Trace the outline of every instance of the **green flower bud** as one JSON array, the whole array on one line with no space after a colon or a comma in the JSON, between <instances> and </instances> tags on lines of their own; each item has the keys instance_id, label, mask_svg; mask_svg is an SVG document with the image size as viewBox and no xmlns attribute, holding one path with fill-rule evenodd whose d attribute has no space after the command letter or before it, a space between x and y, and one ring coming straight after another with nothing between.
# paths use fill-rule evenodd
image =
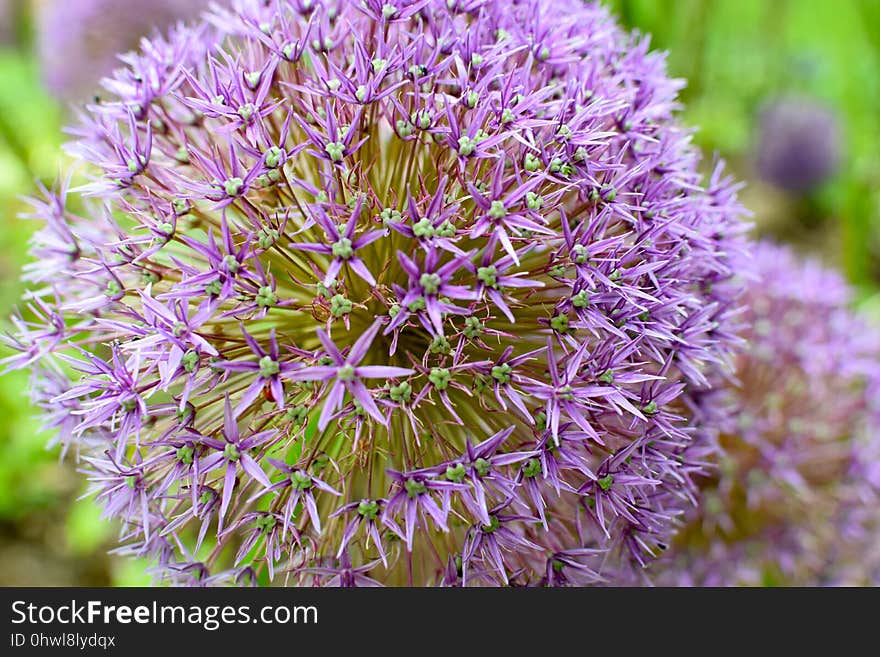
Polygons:
<instances>
[{"instance_id":1,"label":"green flower bud","mask_svg":"<svg viewBox=\"0 0 880 657\"><path fill-rule=\"evenodd\" d=\"M458 464L447 466L445 476L447 480L457 483L461 483L464 479L467 472L465 466L459 462Z\"/></svg>"},{"instance_id":2,"label":"green flower bud","mask_svg":"<svg viewBox=\"0 0 880 657\"><path fill-rule=\"evenodd\" d=\"M404 487L409 497L413 499L427 492L427 489L424 483L413 479L409 479L404 482Z\"/></svg>"},{"instance_id":3,"label":"green flower bud","mask_svg":"<svg viewBox=\"0 0 880 657\"><path fill-rule=\"evenodd\" d=\"M452 378L451 372L445 368L433 368L429 373L428 377L431 384L438 390L446 390Z\"/></svg>"},{"instance_id":4,"label":"green flower bud","mask_svg":"<svg viewBox=\"0 0 880 657\"><path fill-rule=\"evenodd\" d=\"M394 403L405 404L411 400L412 394L412 387L408 382L404 381L397 385L389 387L389 396Z\"/></svg>"},{"instance_id":5,"label":"green flower bud","mask_svg":"<svg viewBox=\"0 0 880 657\"><path fill-rule=\"evenodd\" d=\"M472 139L466 136L461 136L458 141L458 151L461 156L467 157L473 154L475 150L476 146L476 142Z\"/></svg>"},{"instance_id":6,"label":"green flower bud","mask_svg":"<svg viewBox=\"0 0 880 657\"><path fill-rule=\"evenodd\" d=\"M530 478L534 478L538 476L542 473L542 468L541 461L536 458L530 458L526 463L523 468L523 473L525 477Z\"/></svg>"},{"instance_id":7,"label":"green flower bud","mask_svg":"<svg viewBox=\"0 0 880 657\"><path fill-rule=\"evenodd\" d=\"M435 273L423 273L420 277L419 282L421 287L427 295L436 295L443 282L440 276Z\"/></svg>"},{"instance_id":8,"label":"green flower bud","mask_svg":"<svg viewBox=\"0 0 880 657\"><path fill-rule=\"evenodd\" d=\"M533 172L537 171L540 167L541 163L537 156L531 153L526 153L523 165L526 171Z\"/></svg>"},{"instance_id":9,"label":"green flower bud","mask_svg":"<svg viewBox=\"0 0 880 657\"><path fill-rule=\"evenodd\" d=\"M503 363L500 365L493 366L491 370L491 376L497 381L502 384L506 384L510 382L511 378L510 374L514 370L508 363Z\"/></svg>"},{"instance_id":10,"label":"green flower bud","mask_svg":"<svg viewBox=\"0 0 880 657\"><path fill-rule=\"evenodd\" d=\"M243 179L236 177L225 181L224 185L224 189L227 196L232 197L238 196L241 192L244 186Z\"/></svg>"},{"instance_id":11,"label":"green flower bud","mask_svg":"<svg viewBox=\"0 0 880 657\"><path fill-rule=\"evenodd\" d=\"M351 313L353 308L353 303L343 295L339 294L335 294L330 300L330 311L332 316L338 318Z\"/></svg>"},{"instance_id":12,"label":"green flower bud","mask_svg":"<svg viewBox=\"0 0 880 657\"><path fill-rule=\"evenodd\" d=\"M569 329L569 319L567 315L557 315L551 318L550 325L553 330L560 333L566 333Z\"/></svg>"},{"instance_id":13,"label":"green flower bud","mask_svg":"<svg viewBox=\"0 0 880 657\"><path fill-rule=\"evenodd\" d=\"M271 378L280 372L280 367L278 363L272 359L272 357L267 355L262 357L259 361L259 367L260 375L264 378Z\"/></svg>"},{"instance_id":14,"label":"green flower bud","mask_svg":"<svg viewBox=\"0 0 880 657\"><path fill-rule=\"evenodd\" d=\"M498 200L493 200L488 213L491 218L498 220L502 219L507 216L507 210L503 202Z\"/></svg>"},{"instance_id":15,"label":"green flower bud","mask_svg":"<svg viewBox=\"0 0 880 657\"><path fill-rule=\"evenodd\" d=\"M354 250L352 247L352 240L346 237L342 237L331 246L332 255L343 260L348 260L353 256Z\"/></svg>"},{"instance_id":16,"label":"green flower bud","mask_svg":"<svg viewBox=\"0 0 880 657\"><path fill-rule=\"evenodd\" d=\"M343 143L339 142L331 142L325 145L325 151L332 161L337 163L342 161L344 154L345 147Z\"/></svg>"},{"instance_id":17,"label":"green flower bud","mask_svg":"<svg viewBox=\"0 0 880 657\"><path fill-rule=\"evenodd\" d=\"M223 455L225 459L231 462L237 462L240 458L241 454L238 448L235 444L231 443L227 443L224 449Z\"/></svg>"}]
</instances>

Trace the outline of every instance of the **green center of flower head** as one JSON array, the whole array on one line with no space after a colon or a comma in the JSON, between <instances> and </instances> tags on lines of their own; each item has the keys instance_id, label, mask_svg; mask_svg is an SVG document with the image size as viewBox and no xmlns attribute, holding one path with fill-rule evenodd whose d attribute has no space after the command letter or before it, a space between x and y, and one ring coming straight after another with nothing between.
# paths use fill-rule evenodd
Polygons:
<instances>
[{"instance_id":1,"label":"green center of flower head","mask_svg":"<svg viewBox=\"0 0 880 657\"><path fill-rule=\"evenodd\" d=\"M597 480L598 485L604 492L608 492L611 488L613 484L614 480L613 475L609 474Z\"/></svg>"},{"instance_id":2,"label":"green center of flower head","mask_svg":"<svg viewBox=\"0 0 880 657\"><path fill-rule=\"evenodd\" d=\"M265 153L264 161L267 167L271 169L277 168L281 162L282 152L280 148L276 146L271 146Z\"/></svg>"},{"instance_id":3,"label":"green center of flower head","mask_svg":"<svg viewBox=\"0 0 880 657\"><path fill-rule=\"evenodd\" d=\"M292 487L296 490L305 491L310 489L313 485L312 477L304 471L300 470L294 470L289 476Z\"/></svg>"},{"instance_id":4,"label":"green center of flower head","mask_svg":"<svg viewBox=\"0 0 880 657\"><path fill-rule=\"evenodd\" d=\"M254 523L255 528L260 532L268 535L273 530L277 523L276 518L270 514L265 514L257 517Z\"/></svg>"},{"instance_id":5,"label":"green center of flower head","mask_svg":"<svg viewBox=\"0 0 880 657\"><path fill-rule=\"evenodd\" d=\"M542 470L542 466L540 460L536 458L532 458L528 460L523 468L523 472L524 476L530 478L534 478L541 474Z\"/></svg>"},{"instance_id":6,"label":"green center of flower head","mask_svg":"<svg viewBox=\"0 0 880 657\"><path fill-rule=\"evenodd\" d=\"M465 325L463 331L464 334L467 338L472 339L479 337L483 331L483 326L479 318L472 316L468 316L465 320Z\"/></svg>"},{"instance_id":7,"label":"green center of flower head","mask_svg":"<svg viewBox=\"0 0 880 657\"><path fill-rule=\"evenodd\" d=\"M487 460L483 458L478 458L473 462L472 466L479 476L483 477L488 475L491 469L491 463Z\"/></svg>"},{"instance_id":8,"label":"green center of flower head","mask_svg":"<svg viewBox=\"0 0 880 657\"><path fill-rule=\"evenodd\" d=\"M446 368L433 368L428 375L429 380L434 387L441 391L447 389L452 377L451 372Z\"/></svg>"},{"instance_id":9,"label":"green center of flower head","mask_svg":"<svg viewBox=\"0 0 880 657\"><path fill-rule=\"evenodd\" d=\"M488 213L491 218L498 220L505 218L507 215L507 210L503 202L498 200L493 200Z\"/></svg>"},{"instance_id":10,"label":"green center of flower head","mask_svg":"<svg viewBox=\"0 0 880 657\"><path fill-rule=\"evenodd\" d=\"M362 500L358 505L357 510L358 514L368 520L375 520L379 513L379 504L373 500Z\"/></svg>"},{"instance_id":11,"label":"green center of flower head","mask_svg":"<svg viewBox=\"0 0 880 657\"><path fill-rule=\"evenodd\" d=\"M227 196L232 197L238 196L241 192L244 186L244 182L240 177L235 177L224 181L224 189Z\"/></svg>"},{"instance_id":12,"label":"green center of flower head","mask_svg":"<svg viewBox=\"0 0 880 657\"><path fill-rule=\"evenodd\" d=\"M540 167L541 163L537 156L531 153L526 153L524 159L523 166L526 171L532 172L536 172Z\"/></svg>"},{"instance_id":13,"label":"green center of flower head","mask_svg":"<svg viewBox=\"0 0 880 657\"><path fill-rule=\"evenodd\" d=\"M356 371L354 366L350 364L345 364L338 368L337 376L340 381L353 381L355 378L355 373Z\"/></svg>"},{"instance_id":14,"label":"green center of flower head","mask_svg":"<svg viewBox=\"0 0 880 657\"><path fill-rule=\"evenodd\" d=\"M402 404L408 403L411 399L412 395L412 387L406 380L397 385L390 386L389 391L389 396L391 400L397 403Z\"/></svg>"},{"instance_id":15,"label":"green center of flower head","mask_svg":"<svg viewBox=\"0 0 880 657\"><path fill-rule=\"evenodd\" d=\"M438 335L433 338L429 346L429 352L436 354L449 354L452 349L451 343L449 341L444 335Z\"/></svg>"},{"instance_id":16,"label":"green center of flower head","mask_svg":"<svg viewBox=\"0 0 880 657\"><path fill-rule=\"evenodd\" d=\"M435 228L432 220L428 218L422 218L415 224L413 226L412 230L416 237L423 239L429 239L435 236Z\"/></svg>"},{"instance_id":17,"label":"green center of flower head","mask_svg":"<svg viewBox=\"0 0 880 657\"><path fill-rule=\"evenodd\" d=\"M280 236L278 230L272 229L262 229L258 236L258 245L263 249L267 249L277 242Z\"/></svg>"},{"instance_id":18,"label":"green center of flower head","mask_svg":"<svg viewBox=\"0 0 880 657\"><path fill-rule=\"evenodd\" d=\"M490 534L494 532L499 529L500 525L500 521L496 515L489 515L490 521L488 525L483 525L481 528L484 533Z\"/></svg>"},{"instance_id":19,"label":"green center of flower head","mask_svg":"<svg viewBox=\"0 0 880 657\"><path fill-rule=\"evenodd\" d=\"M211 296L218 296L221 294L223 286L220 280L215 279L209 283L205 286L205 293Z\"/></svg>"},{"instance_id":20,"label":"green center of flower head","mask_svg":"<svg viewBox=\"0 0 880 657\"><path fill-rule=\"evenodd\" d=\"M445 476L447 480L457 483L461 483L465 478L467 471L465 466L461 463L454 464L446 467Z\"/></svg>"},{"instance_id":21,"label":"green center of flower head","mask_svg":"<svg viewBox=\"0 0 880 657\"><path fill-rule=\"evenodd\" d=\"M333 256L344 260L348 260L353 256L354 250L352 247L352 240L346 237L341 237L338 241L333 244L331 248Z\"/></svg>"},{"instance_id":22,"label":"green center of flower head","mask_svg":"<svg viewBox=\"0 0 880 657\"><path fill-rule=\"evenodd\" d=\"M247 102L247 104L240 106L237 111L241 119L245 122L250 121L254 114L255 108L253 104Z\"/></svg>"},{"instance_id":23,"label":"green center of flower head","mask_svg":"<svg viewBox=\"0 0 880 657\"><path fill-rule=\"evenodd\" d=\"M407 479L404 483L404 487L409 497L413 499L427 492L427 488L424 483L424 482L413 479Z\"/></svg>"},{"instance_id":24,"label":"green center of flower head","mask_svg":"<svg viewBox=\"0 0 880 657\"><path fill-rule=\"evenodd\" d=\"M503 363L500 365L493 366L491 370L491 376L497 381L502 384L510 383L511 379L511 373L513 372L513 368L507 363Z\"/></svg>"},{"instance_id":25,"label":"green center of flower head","mask_svg":"<svg viewBox=\"0 0 880 657\"><path fill-rule=\"evenodd\" d=\"M262 357L259 361L259 367L260 375L264 378L270 378L276 375L280 372L280 367L278 363L269 356L268 355Z\"/></svg>"},{"instance_id":26,"label":"green center of flower head","mask_svg":"<svg viewBox=\"0 0 880 657\"><path fill-rule=\"evenodd\" d=\"M194 451L192 447L187 445L179 447L176 451L176 456L177 460L186 465L190 465L193 463Z\"/></svg>"},{"instance_id":27,"label":"green center of flower head","mask_svg":"<svg viewBox=\"0 0 880 657\"><path fill-rule=\"evenodd\" d=\"M583 245L579 244L575 244L572 248L572 260L577 264L584 264L588 262L589 258L589 252L587 248Z\"/></svg>"},{"instance_id":28,"label":"green center of flower head","mask_svg":"<svg viewBox=\"0 0 880 657\"><path fill-rule=\"evenodd\" d=\"M351 313L353 308L353 302L341 294L335 294L330 300L330 312L335 317L341 317Z\"/></svg>"},{"instance_id":29,"label":"green center of flower head","mask_svg":"<svg viewBox=\"0 0 880 657\"><path fill-rule=\"evenodd\" d=\"M576 308L587 308L590 304L590 295L586 290L582 290L571 297L572 305Z\"/></svg>"},{"instance_id":30,"label":"green center of flower head","mask_svg":"<svg viewBox=\"0 0 880 657\"><path fill-rule=\"evenodd\" d=\"M560 333L566 333L569 329L569 319L567 315L561 314L555 316L551 318L550 325L553 330Z\"/></svg>"},{"instance_id":31,"label":"green center of flower head","mask_svg":"<svg viewBox=\"0 0 880 657\"><path fill-rule=\"evenodd\" d=\"M263 286L259 288L258 293L255 299L258 306L266 308L276 306L278 299L273 289L269 286Z\"/></svg>"},{"instance_id":32,"label":"green center of flower head","mask_svg":"<svg viewBox=\"0 0 880 657\"><path fill-rule=\"evenodd\" d=\"M231 462L237 462L240 458L241 454L238 448L235 444L231 443L227 443L224 448L223 455L225 459Z\"/></svg>"},{"instance_id":33,"label":"green center of flower head","mask_svg":"<svg viewBox=\"0 0 880 657\"><path fill-rule=\"evenodd\" d=\"M287 408L286 417L292 422L296 424L301 424L308 416L308 412L309 410L307 406L303 404L296 404Z\"/></svg>"},{"instance_id":34,"label":"green center of flower head","mask_svg":"<svg viewBox=\"0 0 880 657\"><path fill-rule=\"evenodd\" d=\"M424 130L428 130L431 126L433 121L433 117L430 111L425 110L421 110L411 115L411 121L421 129Z\"/></svg>"},{"instance_id":35,"label":"green center of flower head","mask_svg":"<svg viewBox=\"0 0 880 657\"><path fill-rule=\"evenodd\" d=\"M411 312L415 312L424 311L427 307L426 301L423 296L418 296L413 301L408 304L408 308Z\"/></svg>"},{"instance_id":36,"label":"green center of flower head","mask_svg":"<svg viewBox=\"0 0 880 657\"><path fill-rule=\"evenodd\" d=\"M326 144L325 151L332 161L337 163L342 161L344 155L345 147L343 143L339 142L331 142Z\"/></svg>"},{"instance_id":37,"label":"green center of flower head","mask_svg":"<svg viewBox=\"0 0 880 657\"><path fill-rule=\"evenodd\" d=\"M237 259L234 255L228 255L224 257L223 261L227 269L230 273L234 274L238 272L240 268L240 264Z\"/></svg>"},{"instance_id":38,"label":"green center of flower head","mask_svg":"<svg viewBox=\"0 0 880 657\"><path fill-rule=\"evenodd\" d=\"M476 148L476 142L468 136L461 136L458 141L458 151L461 156L467 157L473 154Z\"/></svg>"},{"instance_id":39,"label":"green center of flower head","mask_svg":"<svg viewBox=\"0 0 880 657\"><path fill-rule=\"evenodd\" d=\"M487 286L493 288L497 287L497 268L493 265L482 267L477 268L477 278Z\"/></svg>"},{"instance_id":40,"label":"green center of flower head","mask_svg":"<svg viewBox=\"0 0 880 657\"><path fill-rule=\"evenodd\" d=\"M199 354L193 350L188 350L183 355L181 362L185 371L190 373L196 370L199 360Z\"/></svg>"},{"instance_id":41,"label":"green center of flower head","mask_svg":"<svg viewBox=\"0 0 880 657\"><path fill-rule=\"evenodd\" d=\"M438 292L442 283L441 277L435 273L423 273L420 277L420 285L426 295L436 295Z\"/></svg>"},{"instance_id":42,"label":"green center of flower head","mask_svg":"<svg viewBox=\"0 0 880 657\"><path fill-rule=\"evenodd\" d=\"M401 213L395 209L389 208L384 208L379 215L380 219L382 220L383 226L387 227L391 224L401 223L402 217Z\"/></svg>"}]
</instances>

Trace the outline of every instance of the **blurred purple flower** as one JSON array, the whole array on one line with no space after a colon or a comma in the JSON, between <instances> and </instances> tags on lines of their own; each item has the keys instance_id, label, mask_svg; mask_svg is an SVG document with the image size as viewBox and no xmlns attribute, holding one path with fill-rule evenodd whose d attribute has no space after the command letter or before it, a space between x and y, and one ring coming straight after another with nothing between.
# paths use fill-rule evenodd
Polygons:
<instances>
[{"instance_id":1,"label":"blurred purple flower","mask_svg":"<svg viewBox=\"0 0 880 657\"><path fill-rule=\"evenodd\" d=\"M756 167L761 179L790 192L803 193L813 190L831 178L837 170L840 161L842 138L838 117L831 109L810 98L785 97L770 102L760 111L755 149Z\"/></svg>"},{"instance_id":2,"label":"blurred purple flower","mask_svg":"<svg viewBox=\"0 0 880 657\"><path fill-rule=\"evenodd\" d=\"M666 558L654 564L653 577L658 584L697 585L879 585L880 579L880 406L876 392L880 383L880 331L851 310L852 292L841 276L816 262L799 258L787 248L764 243L757 247L753 264L759 276L748 284L743 336L750 346L738 359L737 382L704 395L698 411L719 428L712 461L717 467L713 476L701 478L699 500Z\"/></svg>"},{"instance_id":3,"label":"blurred purple flower","mask_svg":"<svg viewBox=\"0 0 880 657\"><path fill-rule=\"evenodd\" d=\"M42 0L35 3L36 40L45 82L51 92L64 100L76 102L85 100L100 90L99 79L122 66L119 55L138 48L142 39L179 21L196 17L210 5L210 0L150 0L147 5L131 0Z\"/></svg>"}]
</instances>

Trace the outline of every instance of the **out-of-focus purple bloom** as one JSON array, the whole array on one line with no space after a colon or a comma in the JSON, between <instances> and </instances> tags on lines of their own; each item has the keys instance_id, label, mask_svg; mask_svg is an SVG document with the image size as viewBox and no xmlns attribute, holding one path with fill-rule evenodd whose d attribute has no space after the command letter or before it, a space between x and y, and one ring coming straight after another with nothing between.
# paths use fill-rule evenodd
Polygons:
<instances>
[{"instance_id":1,"label":"out-of-focus purple bloom","mask_svg":"<svg viewBox=\"0 0 880 657\"><path fill-rule=\"evenodd\" d=\"M713 475L699 478L699 498L666 558L652 565L653 578L660 584L711 585L880 585L880 478L877 464L880 453L880 421L876 393L880 375L880 331L851 310L852 293L840 275L813 261L804 261L784 247L764 243L757 248L753 265L759 277L748 284L744 335L750 347L738 358L737 383L705 394L698 410L718 425L719 437L711 461L717 465Z\"/></svg>"},{"instance_id":2,"label":"out-of-focus purple bloom","mask_svg":"<svg viewBox=\"0 0 880 657\"><path fill-rule=\"evenodd\" d=\"M18 13L20 7L23 3L18 0L0 0L0 46L4 46L13 42L17 25Z\"/></svg>"},{"instance_id":3,"label":"out-of-focus purple bloom","mask_svg":"<svg viewBox=\"0 0 880 657\"><path fill-rule=\"evenodd\" d=\"M760 112L755 148L755 162L760 178L789 192L802 193L812 191L833 176L838 167L841 154L842 138L838 117L831 109L812 99L799 97L786 97L769 102Z\"/></svg>"},{"instance_id":4,"label":"out-of-focus purple bloom","mask_svg":"<svg viewBox=\"0 0 880 657\"><path fill-rule=\"evenodd\" d=\"M158 577L182 584L249 582L264 575L292 584L551 585L615 582L656 557L695 490L694 427L687 426L694 390L720 378L736 348L734 266L746 230L733 186L718 164L706 181L699 172L700 155L674 116L678 88L645 40L622 33L602 7L573 0L362 2L354 0L238 0L231 8L215 7L203 22L145 41L104 84L108 95L86 109L68 147L83 177L43 191L30 216L42 219L26 276L32 288L7 343L17 351L3 365L34 370L32 394L64 446L85 458L107 514L123 518L122 552L152 557Z\"/></svg>"},{"instance_id":5,"label":"out-of-focus purple bloom","mask_svg":"<svg viewBox=\"0 0 880 657\"><path fill-rule=\"evenodd\" d=\"M194 18L209 7L210 0L151 0L147 5L129 0L44 0L35 3L36 38L44 79L50 91L59 97L71 101L82 101L99 90L99 79L121 66L119 55L138 47L142 38L149 36L157 29L163 30L177 22Z\"/></svg>"}]
</instances>

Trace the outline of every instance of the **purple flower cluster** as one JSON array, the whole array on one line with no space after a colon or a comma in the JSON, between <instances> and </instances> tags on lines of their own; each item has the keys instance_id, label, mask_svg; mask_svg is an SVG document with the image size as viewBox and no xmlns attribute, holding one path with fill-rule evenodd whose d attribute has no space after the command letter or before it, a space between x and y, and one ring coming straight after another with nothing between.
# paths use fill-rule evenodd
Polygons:
<instances>
[{"instance_id":1,"label":"purple flower cluster","mask_svg":"<svg viewBox=\"0 0 880 657\"><path fill-rule=\"evenodd\" d=\"M210 0L150 0L147 4L130 0L46 0L35 3L36 42L44 81L50 91L58 97L70 101L82 101L99 90L99 79L121 65L120 55L138 47L140 40L157 29L164 29L178 21L196 17L209 6Z\"/></svg>"},{"instance_id":2,"label":"purple flower cluster","mask_svg":"<svg viewBox=\"0 0 880 657\"><path fill-rule=\"evenodd\" d=\"M93 178L77 188L64 181L33 205L44 226L35 237L26 316L17 320L9 366L34 369L32 393L64 446L78 453L107 515L122 520L121 551L150 557L159 577L178 584L243 583L434 585L573 584L608 582L657 556L673 531L701 464L684 457L696 434L686 420L692 395L731 363L736 305L731 280L744 229L733 187L717 168L706 184L698 173L699 155L673 115L679 83L666 78L663 58L617 28L604 9L573 0L364 0L260 0L214 10L204 23L149 42L106 84L110 97L90 108L70 149Z\"/></svg>"},{"instance_id":3,"label":"purple flower cluster","mask_svg":"<svg viewBox=\"0 0 880 657\"><path fill-rule=\"evenodd\" d=\"M803 261L786 248L764 243L755 248L754 261L748 265L758 276L747 285L743 335L749 346L738 359L736 384L708 393L701 401L702 412L719 428L715 475L700 480L701 493L667 558L652 564L655 582L670 585L880 585L880 395L880 333L851 310L851 290L839 275L812 261Z\"/></svg>"}]
</instances>

